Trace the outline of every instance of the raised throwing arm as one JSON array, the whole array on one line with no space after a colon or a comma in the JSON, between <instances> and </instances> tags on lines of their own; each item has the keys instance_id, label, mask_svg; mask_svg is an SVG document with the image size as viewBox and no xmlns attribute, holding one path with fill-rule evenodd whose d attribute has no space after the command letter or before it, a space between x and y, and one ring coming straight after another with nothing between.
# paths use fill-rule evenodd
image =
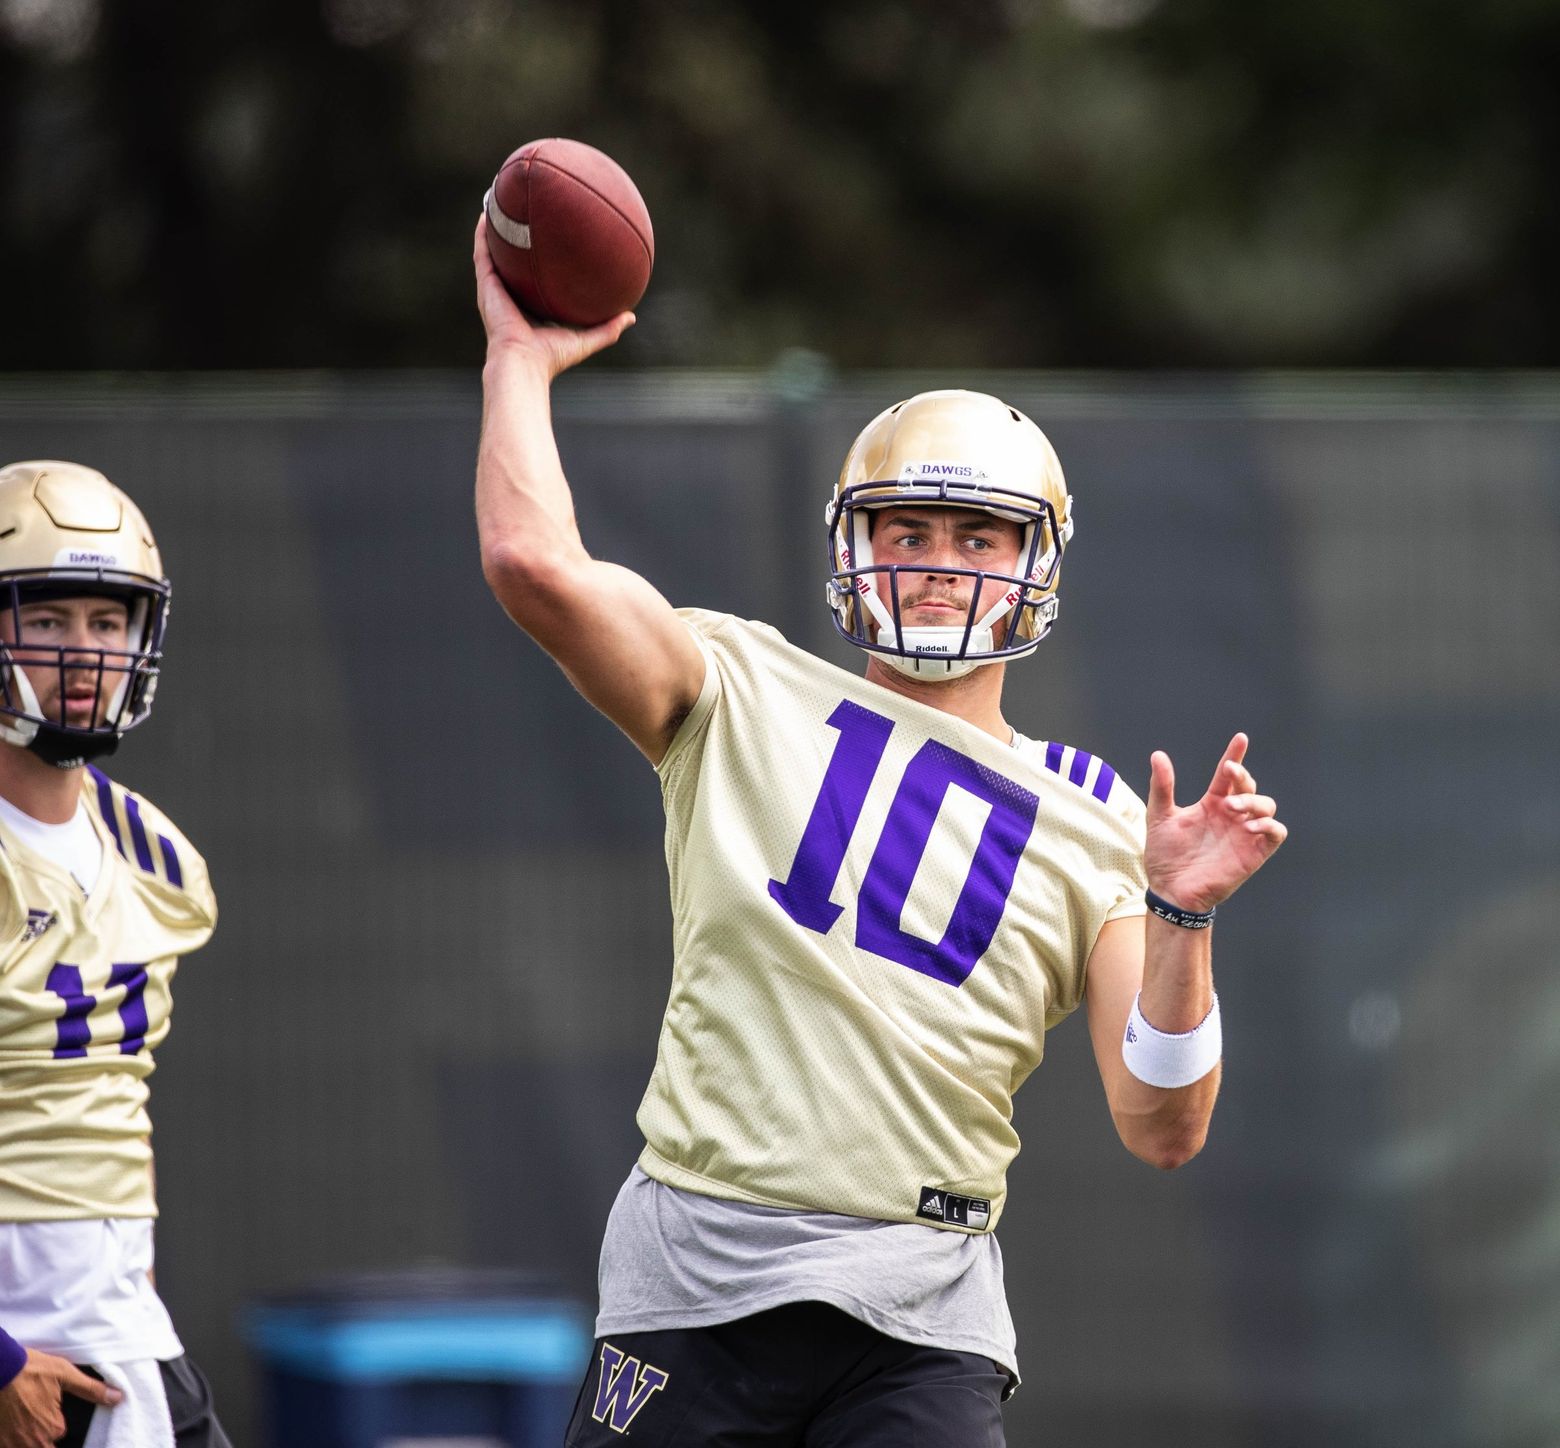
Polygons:
<instances>
[{"instance_id":1,"label":"raised throwing arm","mask_svg":"<svg viewBox=\"0 0 1560 1448\"><path fill-rule=\"evenodd\" d=\"M551 424L550 389L554 377L617 341L634 319L628 312L596 327L581 329L532 323L517 307L492 268L482 221L478 223L474 251L478 306L488 338L483 377L484 409L476 479L476 508L484 577L509 616L554 658L580 692L628 735L652 763L658 763L683 717L698 697L704 674L704 657L666 599L646 580L630 570L591 558L581 539Z\"/></svg>"}]
</instances>

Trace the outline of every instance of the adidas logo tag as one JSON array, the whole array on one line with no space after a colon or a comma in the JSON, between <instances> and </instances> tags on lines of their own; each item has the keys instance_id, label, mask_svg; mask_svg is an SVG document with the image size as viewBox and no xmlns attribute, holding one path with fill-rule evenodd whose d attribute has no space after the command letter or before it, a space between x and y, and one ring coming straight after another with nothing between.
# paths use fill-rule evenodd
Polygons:
<instances>
[{"instance_id":1,"label":"adidas logo tag","mask_svg":"<svg viewBox=\"0 0 1560 1448\"><path fill-rule=\"evenodd\" d=\"M922 1187L917 1212L918 1217L979 1231L984 1231L990 1220L990 1199L972 1198L930 1187Z\"/></svg>"}]
</instances>

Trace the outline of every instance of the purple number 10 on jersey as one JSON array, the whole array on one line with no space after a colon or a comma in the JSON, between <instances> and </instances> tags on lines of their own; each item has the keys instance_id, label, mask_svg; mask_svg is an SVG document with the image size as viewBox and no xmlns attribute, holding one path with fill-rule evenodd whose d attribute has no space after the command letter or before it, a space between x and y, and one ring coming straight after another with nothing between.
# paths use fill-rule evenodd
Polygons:
<instances>
[{"instance_id":1,"label":"purple number 10 on jersey","mask_svg":"<svg viewBox=\"0 0 1560 1448\"><path fill-rule=\"evenodd\" d=\"M855 943L861 948L958 988L989 946L999 924L1038 809L1038 797L1011 780L936 741L925 742L906 767L858 893ZM826 935L844 911L830 897L894 726L893 721L852 702L843 700L827 720L839 736L786 881L770 880L769 892L796 924ZM990 811L942 939L932 942L904 931L899 921L949 787L954 784L986 803Z\"/></svg>"}]
</instances>

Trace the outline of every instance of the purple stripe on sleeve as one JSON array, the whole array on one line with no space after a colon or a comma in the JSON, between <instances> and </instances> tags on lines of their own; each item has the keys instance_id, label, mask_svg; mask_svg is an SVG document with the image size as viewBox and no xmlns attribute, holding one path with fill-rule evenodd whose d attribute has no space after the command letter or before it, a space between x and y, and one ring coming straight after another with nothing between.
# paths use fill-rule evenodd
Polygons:
<instances>
[{"instance_id":1,"label":"purple stripe on sleeve","mask_svg":"<svg viewBox=\"0 0 1560 1448\"><path fill-rule=\"evenodd\" d=\"M1074 757L1068 775L1069 782L1080 787L1084 784L1089 766L1093 759L1092 755L1084 751L1075 750Z\"/></svg>"},{"instance_id":2,"label":"purple stripe on sleeve","mask_svg":"<svg viewBox=\"0 0 1560 1448\"><path fill-rule=\"evenodd\" d=\"M89 771L96 783L100 811L118 849L122 856L128 858L121 834L114 805L111 783L107 776L94 767L89 766Z\"/></svg>"},{"instance_id":3,"label":"purple stripe on sleeve","mask_svg":"<svg viewBox=\"0 0 1560 1448\"><path fill-rule=\"evenodd\" d=\"M1102 760L1098 776L1091 792L1095 798L1103 802L1107 800L1116 777L1114 769Z\"/></svg>"},{"instance_id":4,"label":"purple stripe on sleeve","mask_svg":"<svg viewBox=\"0 0 1560 1448\"><path fill-rule=\"evenodd\" d=\"M154 865L146 829L141 819L138 799L127 792L125 796L126 815L137 862L143 870L149 873L153 871Z\"/></svg>"},{"instance_id":5,"label":"purple stripe on sleeve","mask_svg":"<svg viewBox=\"0 0 1560 1448\"><path fill-rule=\"evenodd\" d=\"M168 837L161 835L157 836L164 863L167 879L174 887L183 888L182 872L174 845Z\"/></svg>"},{"instance_id":6,"label":"purple stripe on sleeve","mask_svg":"<svg viewBox=\"0 0 1560 1448\"><path fill-rule=\"evenodd\" d=\"M1045 767L1053 773L1060 773L1061 761L1065 745L1059 742L1053 741L1047 744L1045 759Z\"/></svg>"}]
</instances>

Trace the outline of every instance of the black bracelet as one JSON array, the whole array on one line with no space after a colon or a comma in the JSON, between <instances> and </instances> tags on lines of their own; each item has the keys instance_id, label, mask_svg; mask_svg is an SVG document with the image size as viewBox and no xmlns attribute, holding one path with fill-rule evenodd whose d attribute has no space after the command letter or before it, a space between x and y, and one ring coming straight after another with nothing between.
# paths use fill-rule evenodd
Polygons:
<instances>
[{"instance_id":1,"label":"black bracelet","mask_svg":"<svg viewBox=\"0 0 1560 1448\"><path fill-rule=\"evenodd\" d=\"M1150 890L1145 890L1145 897L1148 910L1155 915L1178 927L1199 930L1211 928L1217 908L1211 908L1206 912L1195 912L1182 909L1165 900Z\"/></svg>"}]
</instances>

